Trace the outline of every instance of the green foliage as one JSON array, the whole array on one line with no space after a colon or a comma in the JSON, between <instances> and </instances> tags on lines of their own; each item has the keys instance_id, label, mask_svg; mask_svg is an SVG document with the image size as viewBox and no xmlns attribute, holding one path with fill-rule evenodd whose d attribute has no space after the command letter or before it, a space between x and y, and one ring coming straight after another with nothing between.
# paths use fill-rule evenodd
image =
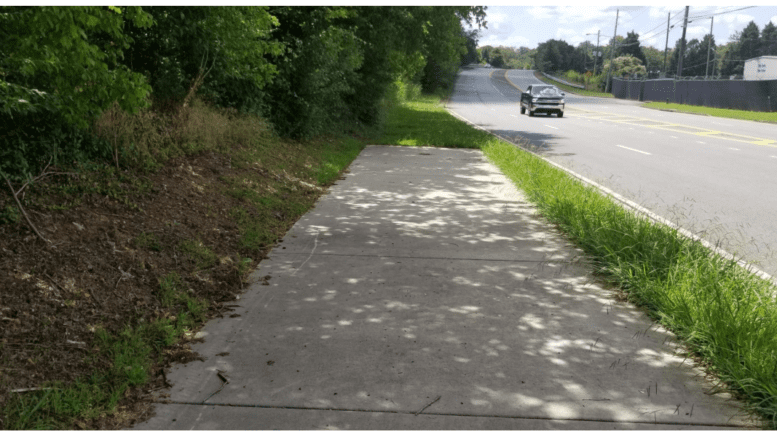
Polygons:
<instances>
[{"instance_id":1,"label":"green foliage","mask_svg":"<svg viewBox=\"0 0 777 437\"><path fill-rule=\"evenodd\" d=\"M618 47L618 57L627 56L631 56L639 60L644 66L646 62L646 59L641 47L638 34L633 31L632 32L628 32L626 37Z\"/></svg>"},{"instance_id":2,"label":"green foliage","mask_svg":"<svg viewBox=\"0 0 777 437\"><path fill-rule=\"evenodd\" d=\"M731 45L722 58L720 71L722 76L737 75L742 75L744 71L744 62L745 60L771 53L770 49L774 46L774 41L769 41L764 51L759 28L752 20L741 32L736 32L730 37ZM772 26L769 33L777 33Z\"/></svg>"},{"instance_id":3,"label":"green foliage","mask_svg":"<svg viewBox=\"0 0 777 437\"><path fill-rule=\"evenodd\" d=\"M534 59L534 64L538 70L545 72L565 71L570 69L574 69L574 47L562 40L556 40L552 39L538 45Z\"/></svg>"},{"instance_id":4,"label":"green foliage","mask_svg":"<svg viewBox=\"0 0 777 437\"><path fill-rule=\"evenodd\" d=\"M17 207L10 205L6 205L0 213L0 224L12 224L19 223L20 219L21 219L21 215Z\"/></svg>"},{"instance_id":5,"label":"green foliage","mask_svg":"<svg viewBox=\"0 0 777 437\"><path fill-rule=\"evenodd\" d=\"M161 7L148 7L143 10L153 17L155 25L149 29L139 26L128 26L127 34L135 40L126 53L123 63L133 70L145 74L153 88L153 95L157 103L181 102L189 91L193 81L203 69L209 69L209 73L205 76L201 91L209 100L223 107L232 107L244 112L258 113L263 107L263 88L277 75L277 68L267 60L267 56L280 54L283 46L271 37L272 29L279 24L277 19L269 14L266 7L193 7L165 6Z\"/></svg>"},{"instance_id":6,"label":"green foliage","mask_svg":"<svg viewBox=\"0 0 777 437\"><path fill-rule=\"evenodd\" d=\"M0 151L0 171L17 180L27 179L36 174L50 161L56 166L75 161L107 158L110 150L105 143L91 137L87 129L100 112L114 103L131 112L146 105L146 96L150 90L143 76L118 63L131 40L122 31L126 22L144 28L150 26L150 18L137 7L110 8L87 7L0 7L0 140L4 144Z\"/></svg>"},{"instance_id":7,"label":"green foliage","mask_svg":"<svg viewBox=\"0 0 777 437\"><path fill-rule=\"evenodd\" d=\"M218 256L208 247L199 240L185 240L180 243L179 248L182 252L188 255L195 263L197 269L201 269L211 267L217 262Z\"/></svg>"},{"instance_id":8,"label":"green foliage","mask_svg":"<svg viewBox=\"0 0 777 437\"><path fill-rule=\"evenodd\" d=\"M151 23L150 17L138 7L110 8L85 6L79 7L0 7L0 28L4 34L0 41L0 87L3 93L0 97L0 113L7 117L43 109L55 110L70 123L84 128L105 108L117 101L126 111L133 111L145 105L145 98L150 89L142 75L131 71L118 63L131 40L123 33L125 21L146 29Z\"/></svg>"},{"instance_id":9,"label":"green foliage","mask_svg":"<svg viewBox=\"0 0 777 437\"><path fill-rule=\"evenodd\" d=\"M640 60L630 55L618 57L612 61L612 71L611 73L612 77L619 77L627 75L632 76L642 76L646 75L646 68L642 65ZM604 68L605 73L610 69L611 61L606 61Z\"/></svg>"},{"instance_id":10,"label":"green foliage","mask_svg":"<svg viewBox=\"0 0 777 437\"><path fill-rule=\"evenodd\" d=\"M162 249L161 243L156 235L152 233L141 232L134 240L134 244L138 247L158 252Z\"/></svg>"}]
</instances>

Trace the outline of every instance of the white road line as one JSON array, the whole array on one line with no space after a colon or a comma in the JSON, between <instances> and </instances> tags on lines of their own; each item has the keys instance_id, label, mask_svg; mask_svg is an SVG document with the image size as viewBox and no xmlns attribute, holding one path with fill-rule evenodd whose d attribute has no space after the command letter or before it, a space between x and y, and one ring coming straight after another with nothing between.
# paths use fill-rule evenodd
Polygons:
<instances>
[{"instance_id":1,"label":"white road line","mask_svg":"<svg viewBox=\"0 0 777 437\"><path fill-rule=\"evenodd\" d=\"M544 125L544 126L554 129L559 130L557 129L559 128L555 127L548 125Z\"/></svg>"},{"instance_id":2,"label":"white road line","mask_svg":"<svg viewBox=\"0 0 777 437\"><path fill-rule=\"evenodd\" d=\"M678 139L678 137L674 136L669 136L674 139Z\"/></svg>"},{"instance_id":3,"label":"white road line","mask_svg":"<svg viewBox=\"0 0 777 437\"><path fill-rule=\"evenodd\" d=\"M628 147L620 145L615 145L618 147L629 150L647 155L653 155L650 153L646 152Z\"/></svg>"},{"instance_id":4,"label":"white road line","mask_svg":"<svg viewBox=\"0 0 777 437\"><path fill-rule=\"evenodd\" d=\"M697 141L697 143L702 144L706 144L706 142L701 141Z\"/></svg>"},{"instance_id":5,"label":"white road line","mask_svg":"<svg viewBox=\"0 0 777 437\"><path fill-rule=\"evenodd\" d=\"M741 149L735 148L728 148L731 150L738 151Z\"/></svg>"},{"instance_id":6,"label":"white road line","mask_svg":"<svg viewBox=\"0 0 777 437\"><path fill-rule=\"evenodd\" d=\"M512 117L516 117L517 119L517 116L512 114L509 115Z\"/></svg>"},{"instance_id":7,"label":"white road line","mask_svg":"<svg viewBox=\"0 0 777 437\"><path fill-rule=\"evenodd\" d=\"M772 155L769 157L777 159L777 156Z\"/></svg>"}]
</instances>

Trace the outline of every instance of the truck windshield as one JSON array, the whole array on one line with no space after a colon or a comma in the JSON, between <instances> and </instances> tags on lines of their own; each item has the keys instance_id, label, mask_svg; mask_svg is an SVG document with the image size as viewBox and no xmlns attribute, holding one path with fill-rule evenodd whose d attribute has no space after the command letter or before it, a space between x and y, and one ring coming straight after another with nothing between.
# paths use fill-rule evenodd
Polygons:
<instances>
[{"instance_id":1,"label":"truck windshield","mask_svg":"<svg viewBox=\"0 0 777 437\"><path fill-rule=\"evenodd\" d=\"M553 97L560 96L560 92L556 87L550 86L546 86L542 87L532 87L532 95L537 95L545 97Z\"/></svg>"}]
</instances>

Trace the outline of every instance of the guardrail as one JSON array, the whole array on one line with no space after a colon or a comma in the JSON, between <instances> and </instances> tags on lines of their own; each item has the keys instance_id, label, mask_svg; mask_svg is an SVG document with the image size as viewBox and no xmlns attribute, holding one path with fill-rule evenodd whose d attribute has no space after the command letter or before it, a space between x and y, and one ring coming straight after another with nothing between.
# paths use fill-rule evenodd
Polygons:
<instances>
[{"instance_id":1,"label":"guardrail","mask_svg":"<svg viewBox=\"0 0 777 437\"><path fill-rule=\"evenodd\" d=\"M541 72L541 74L550 79L568 86L573 87L580 89L585 89L585 86L570 83L566 81L555 77L543 72Z\"/></svg>"}]
</instances>

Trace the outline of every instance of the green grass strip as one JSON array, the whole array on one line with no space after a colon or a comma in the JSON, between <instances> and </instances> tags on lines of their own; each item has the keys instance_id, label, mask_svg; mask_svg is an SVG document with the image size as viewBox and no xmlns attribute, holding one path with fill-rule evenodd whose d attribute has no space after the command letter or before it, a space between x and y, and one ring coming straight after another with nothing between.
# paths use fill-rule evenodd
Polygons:
<instances>
[{"instance_id":1,"label":"green grass strip","mask_svg":"<svg viewBox=\"0 0 777 437\"><path fill-rule=\"evenodd\" d=\"M625 292L631 301L645 308L652 317L670 329L700 356L709 369L746 401L748 408L762 416L766 427L777 430L777 305L773 296L777 293L775 285L748 272L733 261L723 259L699 243L685 237L675 230L628 211L597 190L584 184L535 155L469 126L452 116L446 115L436 102L426 98L393 110L388 114L387 138L400 138L401 144L446 146L452 143L480 148L489 159L526 194L528 198L549 221L557 225L569 238L591 256L598 274ZM451 139L449 132L461 132L458 142Z\"/></svg>"},{"instance_id":2,"label":"green grass strip","mask_svg":"<svg viewBox=\"0 0 777 437\"><path fill-rule=\"evenodd\" d=\"M777 123L777 112L761 112L718 108L690 105L673 103L653 102L649 102L642 105L644 107L657 109L672 110L685 113L702 114L719 117L755 121Z\"/></svg>"}]
</instances>

